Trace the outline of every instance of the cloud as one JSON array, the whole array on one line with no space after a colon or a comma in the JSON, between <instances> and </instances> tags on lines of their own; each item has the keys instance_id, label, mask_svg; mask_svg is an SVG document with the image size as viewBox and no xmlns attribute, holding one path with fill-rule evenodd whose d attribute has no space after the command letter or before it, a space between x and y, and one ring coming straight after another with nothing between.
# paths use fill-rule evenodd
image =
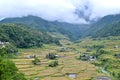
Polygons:
<instances>
[{"instance_id":1,"label":"cloud","mask_svg":"<svg viewBox=\"0 0 120 80\"><path fill-rule=\"evenodd\" d=\"M86 0L0 0L0 18L13 17L18 17L30 15L33 15L41 17L44 19L52 21L56 20L64 22L75 23L88 24L90 19L91 20L92 20L96 18L102 17L109 14L115 14L120 13L120 1L118 0Z\"/></svg>"},{"instance_id":2,"label":"cloud","mask_svg":"<svg viewBox=\"0 0 120 80\"><path fill-rule=\"evenodd\" d=\"M91 19L93 19L97 17L102 17L108 15L115 14L119 14L120 12L120 0L91 0L90 2L92 10L91 14L92 13L90 16Z\"/></svg>"}]
</instances>

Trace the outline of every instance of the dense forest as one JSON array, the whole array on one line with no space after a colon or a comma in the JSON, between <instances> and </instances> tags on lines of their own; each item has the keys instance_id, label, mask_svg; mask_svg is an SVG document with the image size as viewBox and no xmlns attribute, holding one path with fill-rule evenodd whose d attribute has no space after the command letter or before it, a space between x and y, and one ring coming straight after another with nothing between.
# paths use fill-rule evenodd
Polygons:
<instances>
[{"instance_id":1,"label":"dense forest","mask_svg":"<svg viewBox=\"0 0 120 80\"><path fill-rule=\"evenodd\" d=\"M0 24L0 41L5 42L9 42L20 48L26 48L36 46L41 47L42 45L42 44L46 43L44 44L54 43L58 45L60 44L58 40L52 37L48 34L47 33L38 31L34 29L31 29L25 26L26 25L18 24L14 24L10 23L12 24L6 23L8 24Z\"/></svg>"}]
</instances>

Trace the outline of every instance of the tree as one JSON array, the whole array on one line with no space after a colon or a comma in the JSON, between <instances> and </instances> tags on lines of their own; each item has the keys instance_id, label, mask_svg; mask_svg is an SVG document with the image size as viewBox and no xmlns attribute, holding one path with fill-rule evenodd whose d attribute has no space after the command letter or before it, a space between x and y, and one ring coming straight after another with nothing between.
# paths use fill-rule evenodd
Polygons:
<instances>
[{"instance_id":1,"label":"tree","mask_svg":"<svg viewBox=\"0 0 120 80\"><path fill-rule=\"evenodd\" d=\"M0 80L27 80L22 73L19 73L17 68L13 62L7 59L2 59L4 58L0 57Z\"/></svg>"},{"instance_id":2,"label":"tree","mask_svg":"<svg viewBox=\"0 0 120 80\"><path fill-rule=\"evenodd\" d=\"M118 76L117 78L120 79L120 73L119 71Z\"/></svg>"},{"instance_id":3,"label":"tree","mask_svg":"<svg viewBox=\"0 0 120 80\"><path fill-rule=\"evenodd\" d=\"M31 62L35 65L40 64L40 59L37 58L39 57L34 56L34 60Z\"/></svg>"},{"instance_id":4,"label":"tree","mask_svg":"<svg viewBox=\"0 0 120 80\"><path fill-rule=\"evenodd\" d=\"M17 47L22 48L28 48L36 46L39 47L43 47L41 46L45 43L46 44L56 43L54 44L60 45L60 43L58 39L52 37L52 36L45 32L38 31L37 29L27 28L25 25L21 24L11 24L13 23L9 24L10 23L6 24L8 23L4 24L0 24L0 41L1 41L5 42L3 41L9 42L13 44Z\"/></svg>"},{"instance_id":5,"label":"tree","mask_svg":"<svg viewBox=\"0 0 120 80\"><path fill-rule=\"evenodd\" d=\"M0 45L0 56L5 57L10 57L8 58L13 57L13 55L15 55L18 51L16 47L9 43L10 44L4 44L4 47L1 47Z\"/></svg>"},{"instance_id":6,"label":"tree","mask_svg":"<svg viewBox=\"0 0 120 80\"><path fill-rule=\"evenodd\" d=\"M90 60L89 59L89 55L83 54L85 55L80 55L79 58L80 59L84 61Z\"/></svg>"},{"instance_id":7,"label":"tree","mask_svg":"<svg viewBox=\"0 0 120 80\"><path fill-rule=\"evenodd\" d=\"M50 67L56 67L58 65L58 61L56 60L54 61L53 61L50 63L49 64Z\"/></svg>"}]
</instances>

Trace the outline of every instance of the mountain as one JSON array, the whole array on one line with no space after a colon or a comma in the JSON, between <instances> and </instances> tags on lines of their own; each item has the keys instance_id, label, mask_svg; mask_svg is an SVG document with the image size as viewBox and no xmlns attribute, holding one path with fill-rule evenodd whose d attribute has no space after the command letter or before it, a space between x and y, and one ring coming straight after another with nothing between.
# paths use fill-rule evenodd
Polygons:
<instances>
[{"instance_id":1,"label":"mountain","mask_svg":"<svg viewBox=\"0 0 120 80\"><path fill-rule=\"evenodd\" d=\"M20 48L27 48L35 46L41 47L43 43L44 44L47 44L52 43L59 44L59 41L56 39L52 37L48 34L44 32L41 32L37 30L29 28L22 24L15 24L11 23L7 24L9 23L3 23L5 24L0 24L0 41L5 42L9 42Z\"/></svg>"},{"instance_id":2,"label":"mountain","mask_svg":"<svg viewBox=\"0 0 120 80\"><path fill-rule=\"evenodd\" d=\"M120 36L120 21L116 22L115 22L108 25L99 30L94 34L92 34L92 37L102 37L115 36Z\"/></svg>"},{"instance_id":3,"label":"mountain","mask_svg":"<svg viewBox=\"0 0 120 80\"><path fill-rule=\"evenodd\" d=\"M10 18L7 18L0 21L0 23L13 23L22 24L26 25L27 28L37 29L39 31L43 33L46 33L55 38L60 39L68 39L74 41L79 39L83 37L89 37L87 36L96 37L104 37L109 35L110 36L114 36L113 33L116 34L114 31L118 31L116 30L120 27L118 26L119 24L120 18L120 14L115 14L117 15L112 15L104 16L103 18L96 20L98 21L93 22L88 25L82 24L71 24L63 22L53 21L47 21L39 17L35 16L30 16L32 15L23 17ZM117 25L117 27L115 27L113 26Z\"/></svg>"},{"instance_id":4,"label":"mountain","mask_svg":"<svg viewBox=\"0 0 120 80\"><path fill-rule=\"evenodd\" d=\"M95 34L101 30L101 29L105 29L106 28L106 29L110 27L106 27L108 26L113 23L120 21L120 14L115 14L117 15L109 15L105 16L97 21L91 24L90 25L90 26L85 32L83 35L83 37L90 36L94 35Z\"/></svg>"},{"instance_id":5,"label":"mountain","mask_svg":"<svg viewBox=\"0 0 120 80\"><path fill-rule=\"evenodd\" d=\"M88 25L81 25L71 24L63 22L53 21L54 22L50 21L47 21L39 17L35 16L32 16L31 15L24 17L10 18L2 19L4 20L0 21L0 23L21 23L27 25L29 27L37 29L43 32L47 32L53 36L57 38L67 38L67 39L69 38L71 40L76 40L80 38L81 37L81 33L88 28Z\"/></svg>"}]
</instances>

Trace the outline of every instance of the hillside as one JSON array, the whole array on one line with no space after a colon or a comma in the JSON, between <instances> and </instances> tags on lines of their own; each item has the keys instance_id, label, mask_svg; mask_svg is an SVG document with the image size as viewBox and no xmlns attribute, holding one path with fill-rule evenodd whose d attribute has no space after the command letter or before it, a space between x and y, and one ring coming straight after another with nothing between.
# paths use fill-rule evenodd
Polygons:
<instances>
[{"instance_id":1,"label":"hillside","mask_svg":"<svg viewBox=\"0 0 120 80\"><path fill-rule=\"evenodd\" d=\"M23 54L18 54L20 55L16 58L11 60L14 61L20 72L24 73L27 78L32 80L36 79L45 80L83 80L98 80L99 77L104 77L108 78L104 80L119 80L120 76L120 52L120 37L111 37L111 39L105 38L98 39L96 38L88 38L81 40L81 42L76 43L72 43L63 41L62 43L64 47L65 48L69 50L67 51L58 51L62 48L61 47L53 45L45 45L44 48L26 49L22 49L18 50ZM52 67L48 66L51 61L54 61L54 59L53 60L49 59L46 58L46 56L49 52L54 53L56 53L59 57L55 59L56 61L57 59L59 63L60 64L55 67ZM32 64L32 60L35 58L31 58L28 56L32 56L35 55L41 60L40 65L36 65ZM70 77L69 74L75 74L76 76L76 78L75 79ZM94 57L96 58L91 58L91 56ZM117 45L119 47L114 47ZM83 56L83 58L80 57ZM70 43L69 45L67 44ZM85 55L87 56L84 56Z\"/></svg>"},{"instance_id":2,"label":"hillside","mask_svg":"<svg viewBox=\"0 0 120 80\"><path fill-rule=\"evenodd\" d=\"M29 15L31 16L22 17L12 18L8 18L4 19L1 21L0 22L1 23L21 23L27 25L29 26L27 27L30 27L38 29L41 31L45 32L49 32L49 33L57 38L69 38L71 40L76 40L80 38L81 37L81 33L88 28L88 25L81 25L71 24L63 22L54 21L54 22L43 20L42 18L35 16L33 16ZM55 34L59 34L65 37L59 37L61 36L57 37L58 35Z\"/></svg>"},{"instance_id":3,"label":"hillside","mask_svg":"<svg viewBox=\"0 0 120 80\"><path fill-rule=\"evenodd\" d=\"M95 21L95 22L90 24L91 27L86 30L85 33L83 33L84 38L86 36L91 36L95 34L102 29L105 29L106 28L106 31L108 27L106 26L108 26L113 23L120 21L120 14L115 14L117 15L109 15L105 16L97 21ZM112 31L112 30L111 29L111 31Z\"/></svg>"},{"instance_id":4,"label":"hillside","mask_svg":"<svg viewBox=\"0 0 120 80\"><path fill-rule=\"evenodd\" d=\"M119 20L120 22L120 14L116 14L118 15L109 15L103 17L103 18L96 20L98 21L93 22L88 25L82 24L71 24L63 22L53 21L47 21L39 17L35 16L31 16L31 15L23 17L9 18L4 19L0 21L0 23L14 23L28 25L25 27L30 27L34 29L38 29L40 31L44 33L44 32L47 33L53 37L60 39L66 39L74 41L79 39L83 37L89 37L87 36L98 37L113 36L117 36L112 34L116 34L116 30L120 27L118 26L117 25L117 29L114 30L113 27L116 25L114 24L119 25L118 22ZM118 33L117 31L117 35L119 35Z\"/></svg>"},{"instance_id":5,"label":"hillside","mask_svg":"<svg viewBox=\"0 0 120 80\"><path fill-rule=\"evenodd\" d=\"M115 22L113 23L108 25L99 30L94 34L92 34L92 37L102 37L115 36L120 36L120 22Z\"/></svg>"},{"instance_id":6,"label":"hillside","mask_svg":"<svg viewBox=\"0 0 120 80\"><path fill-rule=\"evenodd\" d=\"M30 47L37 46L41 47L43 43L44 45L44 43L47 44L52 43L59 44L59 40L58 42L55 38L53 38L48 34L44 32L45 33L32 29L28 28L24 25L20 24L14 24L10 23L12 24L0 24L0 41L10 42L17 46L17 47L22 48L26 48Z\"/></svg>"},{"instance_id":7,"label":"hillside","mask_svg":"<svg viewBox=\"0 0 120 80\"><path fill-rule=\"evenodd\" d=\"M18 52L22 53L20 54L13 59L11 59L15 64L21 73L24 73L26 78L32 80L36 79L47 80L52 79L52 80L56 79L60 80L63 79L67 80L71 79L71 74L75 75L75 79L78 80L96 80L104 77L111 80L118 80L120 75L119 62L120 56L119 51L120 53L120 36L120 15L110 15L102 18L95 22L88 25L69 24L64 22L60 22L56 21L52 22L44 20L38 17L33 16L29 16L20 18L7 18L1 21L0 28L0 41L5 42L9 42L13 44L18 47ZM75 44L69 40L78 40ZM6 51L11 51L11 46L10 48ZM50 59L51 55L55 59ZM62 44L62 47L56 45L59 45ZM79 42L79 40L77 39L82 38ZM54 45L50 43L58 44ZM41 46L44 44L43 48ZM28 48L26 49L21 49L23 48ZM34 47L35 48L30 48L30 47ZM60 40L60 44L59 42L58 40ZM75 65L71 65L71 63L73 64ZM16 51L13 52L17 52L17 49ZM90 28L88 27L91 26ZM6 53L1 53L4 54Z\"/></svg>"}]
</instances>

